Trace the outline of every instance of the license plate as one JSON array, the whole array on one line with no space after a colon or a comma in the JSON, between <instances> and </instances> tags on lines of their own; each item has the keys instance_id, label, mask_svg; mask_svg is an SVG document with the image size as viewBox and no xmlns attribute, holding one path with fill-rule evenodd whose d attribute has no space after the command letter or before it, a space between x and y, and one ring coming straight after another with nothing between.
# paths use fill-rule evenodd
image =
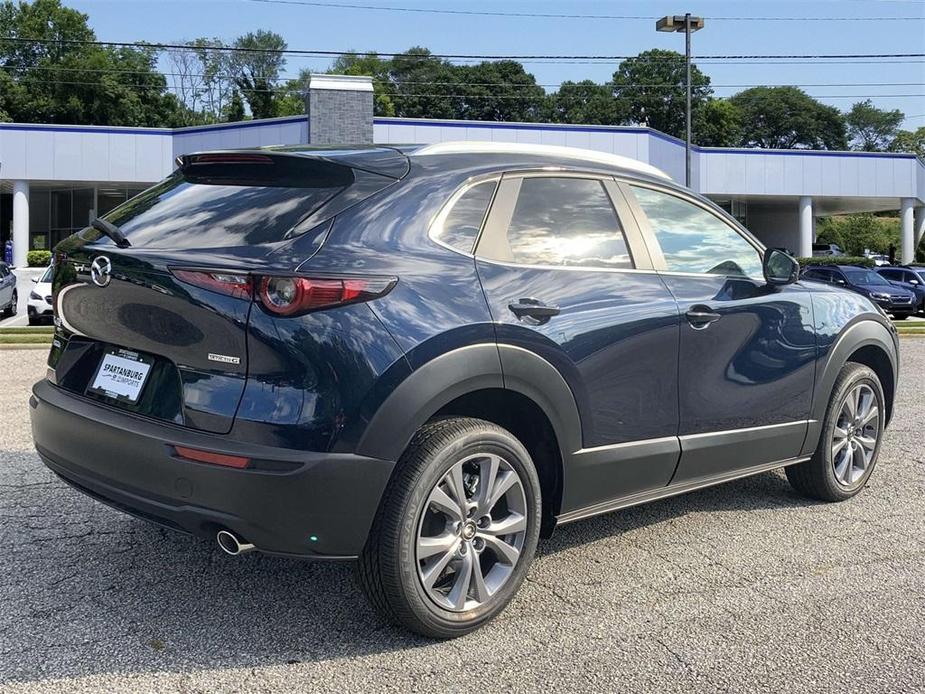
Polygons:
<instances>
[{"instance_id":1,"label":"license plate","mask_svg":"<svg viewBox=\"0 0 925 694\"><path fill-rule=\"evenodd\" d=\"M150 358L145 357L135 352L120 349L105 354L88 389L91 392L109 397L123 402L136 403L139 397L153 362Z\"/></svg>"}]
</instances>

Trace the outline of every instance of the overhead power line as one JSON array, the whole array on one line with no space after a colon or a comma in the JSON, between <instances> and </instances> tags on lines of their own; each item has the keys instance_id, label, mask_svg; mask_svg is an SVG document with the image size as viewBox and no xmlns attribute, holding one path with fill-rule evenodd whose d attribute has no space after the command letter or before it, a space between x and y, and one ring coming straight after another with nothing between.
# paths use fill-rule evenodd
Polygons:
<instances>
[{"instance_id":1,"label":"overhead power line","mask_svg":"<svg viewBox=\"0 0 925 694\"><path fill-rule=\"evenodd\" d=\"M386 82L390 84L441 87L497 87L523 89L537 88L570 89L582 89L594 87L609 87L610 83L596 83L589 85L578 82L544 83L476 82L451 82L408 80L402 80L398 83ZM704 86L714 89L722 89L760 87L894 87L921 86L922 82L818 82L816 83L737 83L733 84L713 83ZM201 79L208 75L200 73L158 72L105 68L92 69L53 67L32 67L20 68L12 66L0 66L0 70L15 71L22 73L28 73L32 71L47 72L71 72L93 74L101 74L180 77ZM659 83L625 83L618 86L624 88L682 89L684 85ZM236 76L231 74L216 73L207 76L214 79L232 80ZM280 80L286 81L298 79L298 75L281 75ZM52 80L51 83L64 83ZM93 84L88 82L77 82L82 83Z\"/></svg>"},{"instance_id":2,"label":"overhead power line","mask_svg":"<svg viewBox=\"0 0 925 694\"><path fill-rule=\"evenodd\" d=\"M467 54L424 54L418 55L399 52L366 51L362 52L307 49L270 49L230 46L193 46L186 44L107 41L69 39L31 39L15 37L11 38L0 38L1 41L25 43L90 45L145 49L198 51L207 50L236 53L283 54L335 57L373 53L379 56L415 58L505 60L584 60L609 61L639 58L639 55L565 55L561 54L541 55ZM770 60L785 59L818 60L837 60L863 58L891 59L902 58L925 58L925 52L913 53L865 53L843 54L754 54L706 55L696 56L701 60L727 60L732 61L754 59ZM644 59L656 61L664 59L655 57ZM670 57L663 60L674 59Z\"/></svg>"},{"instance_id":3,"label":"overhead power line","mask_svg":"<svg viewBox=\"0 0 925 694\"><path fill-rule=\"evenodd\" d=\"M506 95L467 93L451 93L391 92L386 95L390 98L476 99L527 100L539 98L543 95ZM823 94L810 96L817 99L864 98L925 98L925 92L916 94L849 94L829 95ZM169 84L159 85L147 83L120 83L120 86L133 89L151 89L173 91L182 89L178 86ZM302 90L292 87L280 86L276 87L248 89L243 91L256 93L301 94ZM43 84L93 86L100 86L100 81L64 80L43 80ZM635 97L623 96L612 96L616 100L635 100ZM572 99L581 99L581 96L560 95L559 98ZM463 87L468 86L461 84L454 86ZM503 86L494 84L492 86Z\"/></svg>"},{"instance_id":4,"label":"overhead power line","mask_svg":"<svg viewBox=\"0 0 925 694\"><path fill-rule=\"evenodd\" d=\"M106 74L177 77L202 79L206 78L231 80L237 76L229 73L195 73L167 72L113 68L89 68L53 66L33 66L21 67L0 65L0 70L23 73L34 71L55 73ZM920 86L922 82L827 82L770 84L763 83L711 83L705 86L718 89L725 88L746 88L759 86L776 87L879 87ZM580 89L592 86L578 82L564 83L459 82L407 80L400 80L402 85L448 86L479 87L533 88L538 87L559 89L563 88ZM684 85L657 83L627 83L619 86L624 87L679 89ZM280 80L289 80L298 79L299 75L280 75ZM596 83L597 86L606 87L609 83Z\"/></svg>"},{"instance_id":5,"label":"overhead power line","mask_svg":"<svg viewBox=\"0 0 925 694\"><path fill-rule=\"evenodd\" d=\"M465 16L479 16L545 19L618 20L643 21L655 21L657 17L646 15L580 14L532 12L512 12L488 10L470 10L439 8L403 7L348 3L323 2L312 0L247 0L267 4L292 5L336 9L359 10L424 14L435 14ZM814 21L850 21L924 21L924 16L845 16L823 17L771 16L705 16L709 21L776 21L791 22Z\"/></svg>"}]
</instances>

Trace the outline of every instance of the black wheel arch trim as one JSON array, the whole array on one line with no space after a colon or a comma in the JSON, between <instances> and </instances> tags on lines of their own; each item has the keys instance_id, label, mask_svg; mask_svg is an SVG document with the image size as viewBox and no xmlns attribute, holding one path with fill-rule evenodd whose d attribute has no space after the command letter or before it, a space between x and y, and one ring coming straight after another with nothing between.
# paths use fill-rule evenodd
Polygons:
<instances>
[{"instance_id":1,"label":"black wheel arch trim","mask_svg":"<svg viewBox=\"0 0 925 694\"><path fill-rule=\"evenodd\" d=\"M810 454L816 449L823 427L826 412L837 377L852 355L862 348L869 346L877 347L885 353L889 361L893 380L892 387L895 395L899 369L898 339L885 322L873 317L861 315L845 327L829 350L824 366L816 375L810 421L802 453L806 455ZM887 422L892 412L892 406L887 414Z\"/></svg>"},{"instance_id":2,"label":"black wheel arch trim","mask_svg":"<svg viewBox=\"0 0 925 694\"><path fill-rule=\"evenodd\" d=\"M533 401L546 415L556 435L563 461L581 447L581 426L575 399L568 385L552 364L533 352L516 346L481 343L459 348L439 356L420 366L401 382L375 412L359 441L356 452L375 451L377 456L389 460L398 460L414 433L443 407L459 397L475 391L493 388L504 388L521 394Z\"/></svg>"}]
</instances>

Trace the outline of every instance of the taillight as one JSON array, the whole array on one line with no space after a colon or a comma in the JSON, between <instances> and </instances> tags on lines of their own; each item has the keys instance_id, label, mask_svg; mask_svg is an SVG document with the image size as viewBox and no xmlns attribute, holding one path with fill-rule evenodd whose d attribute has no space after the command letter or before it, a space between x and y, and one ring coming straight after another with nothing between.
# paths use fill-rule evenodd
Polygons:
<instances>
[{"instance_id":1,"label":"taillight","mask_svg":"<svg viewBox=\"0 0 925 694\"><path fill-rule=\"evenodd\" d=\"M341 277L265 276L257 277L241 272L218 270L181 269L171 268L172 274L185 283L237 298L246 299L256 298L267 311L278 316L293 316L320 309L370 300L386 294L397 281L395 277Z\"/></svg>"},{"instance_id":2,"label":"taillight","mask_svg":"<svg viewBox=\"0 0 925 694\"><path fill-rule=\"evenodd\" d=\"M388 292L395 285L395 278L357 278L261 277L256 294L264 308L275 315L289 316L323 308L365 301L379 297Z\"/></svg>"},{"instance_id":3,"label":"taillight","mask_svg":"<svg viewBox=\"0 0 925 694\"><path fill-rule=\"evenodd\" d=\"M249 299L253 296L253 278L247 274L222 271L189 270L171 269L172 274L182 281L208 290L228 295L236 298Z\"/></svg>"}]
</instances>

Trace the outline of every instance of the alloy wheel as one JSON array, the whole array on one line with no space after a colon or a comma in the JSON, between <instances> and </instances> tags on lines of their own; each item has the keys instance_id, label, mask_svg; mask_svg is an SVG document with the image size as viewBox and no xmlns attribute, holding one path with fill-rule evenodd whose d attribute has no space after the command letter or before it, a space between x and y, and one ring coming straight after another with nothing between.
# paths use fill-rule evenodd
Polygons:
<instances>
[{"instance_id":1,"label":"alloy wheel","mask_svg":"<svg viewBox=\"0 0 925 694\"><path fill-rule=\"evenodd\" d=\"M506 584L519 560L527 533L527 504L522 480L512 465L498 455L485 453L469 456L453 464L429 493L421 513L416 540L416 561L419 579L427 596L440 607L455 612L470 610L487 602Z\"/></svg>"},{"instance_id":2,"label":"alloy wheel","mask_svg":"<svg viewBox=\"0 0 925 694\"><path fill-rule=\"evenodd\" d=\"M854 485L862 478L869 467L875 453L880 430L880 416L877 398L872 388L864 383L859 383L849 390L843 402L833 433L831 446L832 460L836 480L840 486L850 487Z\"/></svg>"}]
</instances>

